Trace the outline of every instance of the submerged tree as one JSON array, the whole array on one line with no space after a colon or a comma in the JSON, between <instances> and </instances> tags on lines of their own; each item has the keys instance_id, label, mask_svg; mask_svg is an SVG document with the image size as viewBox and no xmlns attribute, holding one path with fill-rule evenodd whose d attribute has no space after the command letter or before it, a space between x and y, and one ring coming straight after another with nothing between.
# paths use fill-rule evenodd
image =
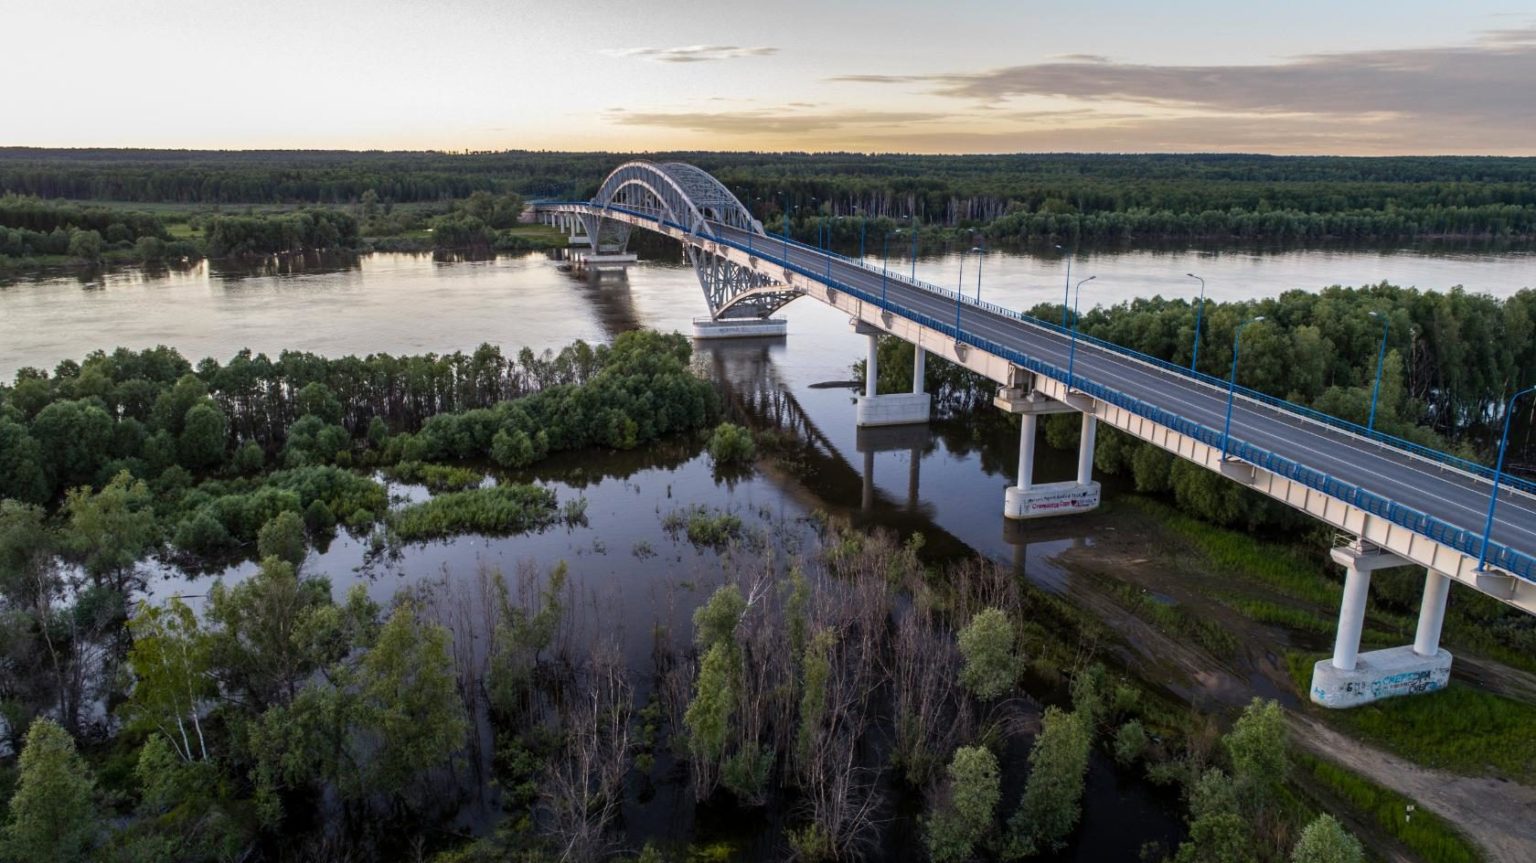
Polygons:
<instances>
[{"instance_id":1,"label":"submerged tree","mask_svg":"<svg viewBox=\"0 0 1536 863\"><path fill-rule=\"evenodd\" d=\"M927 841L930 857L937 863L956 863L970 859L976 847L991 829L995 811L1001 795L999 770L995 756L986 748L978 746L958 748L948 769L948 785L940 802L927 820Z\"/></svg>"},{"instance_id":2,"label":"submerged tree","mask_svg":"<svg viewBox=\"0 0 1536 863\"><path fill-rule=\"evenodd\" d=\"M1041 730L1030 752L1029 760L1031 769L1021 801L1008 823L1009 836L1005 856L1011 859L1061 849L1079 820L1092 737L1080 714L1064 712L1049 706L1044 713Z\"/></svg>"},{"instance_id":3,"label":"submerged tree","mask_svg":"<svg viewBox=\"0 0 1536 863\"><path fill-rule=\"evenodd\" d=\"M992 700L1011 690L1018 677L1020 665L1016 652L1014 628L1004 612L995 608L988 608L978 612L959 634L959 648L966 660L961 680L981 700Z\"/></svg>"}]
</instances>

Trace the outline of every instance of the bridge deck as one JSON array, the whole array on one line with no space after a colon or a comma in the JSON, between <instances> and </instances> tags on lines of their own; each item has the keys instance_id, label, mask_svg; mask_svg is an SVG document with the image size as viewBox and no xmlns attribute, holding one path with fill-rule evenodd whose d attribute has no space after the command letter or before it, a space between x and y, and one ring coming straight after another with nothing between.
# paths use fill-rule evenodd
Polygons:
<instances>
[{"instance_id":1,"label":"bridge deck","mask_svg":"<svg viewBox=\"0 0 1536 863\"><path fill-rule=\"evenodd\" d=\"M1491 486L1489 479L1241 395L1235 401L1231 429L1234 450L1243 441L1479 536L1485 521ZM883 300L893 313L916 319L955 322L957 305L954 292L892 276L883 280L880 272L861 263L803 245L717 223L711 225L720 239L802 272L802 276L855 289ZM1218 431L1224 423L1227 394L1225 388L1078 339L1073 374ZM1069 365L1070 336L1041 323L1006 315L968 301L960 303L960 331L1063 370ZM1536 553L1536 497L1512 489L1501 493L1492 540L1526 556ZM666 225L648 214L629 213L651 219L659 230Z\"/></svg>"}]
</instances>

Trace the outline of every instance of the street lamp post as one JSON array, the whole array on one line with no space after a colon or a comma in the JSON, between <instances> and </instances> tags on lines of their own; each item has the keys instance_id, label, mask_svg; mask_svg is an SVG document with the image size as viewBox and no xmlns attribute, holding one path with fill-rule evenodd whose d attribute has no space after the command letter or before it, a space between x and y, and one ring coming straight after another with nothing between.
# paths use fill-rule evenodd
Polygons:
<instances>
[{"instance_id":1,"label":"street lamp post","mask_svg":"<svg viewBox=\"0 0 1536 863\"><path fill-rule=\"evenodd\" d=\"M1238 366L1238 360L1242 330L1250 324L1261 322L1265 320L1264 316L1258 316L1242 323L1235 329L1232 367L1229 379L1229 388L1222 440L1222 449L1221 456L1224 462L1227 457L1235 392L1235 383Z\"/></svg>"},{"instance_id":2,"label":"street lamp post","mask_svg":"<svg viewBox=\"0 0 1536 863\"><path fill-rule=\"evenodd\" d=\"M1536 390L1536 386L1532 386L1515 393L1506 404L1505 420L1496 462L1494 480L1480 550L1477 571L1484 572L1498 497L1510 428L1515 406L1520 398Z\"/></svg>"},{"instance_id":3,"label":"street lamp post","mask_svg":"<svg viewBox=\"0 0 1536 863\"><path fill-rule=\"evenodd\" d=\"M981 299L982 273L982 266L984 259L984 246L976 246L971 250L978 254L977 277L977 290L976 298L979 303Z\"/></svg>"},{"instance_id":4,"label":"street lamp post","mask_svg":"<svg viewBox=\"0 0 1536 863\"><path fill-rule=\"evenodd\" d=\"M883 242L883 252L881 294L882 303L886 302L887 298L888 269L889 259L889 247L890 231L884 235Z\"/></svg>"},{"instance_id":5,"label":"street lamp post","mask_svg":"<svg viewBox=\"0 0 1536 863\"><path fill-rule=\"evenodd\" d=\"M920 233L917 218L914 211L912 233L913 231L911 258L911 279L915 284L916 280L916 266L918 253L919 235Z\"/></svg>"},{"instance_id":6,"label":"street lamp post","mask_svg":"<svg viewBox=\"0 0 1536 863\"><path fill-rule=\"evenodd\" d=\"M1201 334L1205 293L1205 279L1192 273L1186 273L1187 276L1198 280L1201 286L1197 317L1195 325L1193 350L1190 368L1192 372L1197 371L1197 365Z\"/></svg>"},{"instance_id":7,"label":"street lamp post","mask_svg":"<svg viewBox=\"0 0 1536 863\"><path fill-rule=\"evenodd\" d=\"M1053 245L1058 251L1062 251L1066 258L1067 263L1064 290L1062 327L1066 327L1068 323L1069 304L1071 285L1071 273L1072 257L1060 244Z\"/></svg>"},{"instance_id":8,"label":"street lamp post","mask_svg":"<svg viewBox=\"0 0 1536 863\"><path fill-rule=\"evenodd\" d=\"M1371 311L1369 315L1381 320L1383 324L1383 332L1378 353L1378 360L1368 422L1368 431L1373 431L1384 367L1384 361L1390 327L1390 319L1388 315L1377 311Z\"/></svg>"},{"instance_id":9,"label":"street lamp post","mask_svg":"<svg viewBox=\"0 0 1536 863\"><path fill-rule=\"evenodd\" d=\"M1078 316L1077 310L1080 299L1082 285L1087 282L1096 279L1096 275L1082 280L1077 283L1071 316L1071 337L1069 349L1069 360L1068 373L1066 385L1070 390L1072 382L1075 365L1075 351Z\"/></svg>"}]
</instances>

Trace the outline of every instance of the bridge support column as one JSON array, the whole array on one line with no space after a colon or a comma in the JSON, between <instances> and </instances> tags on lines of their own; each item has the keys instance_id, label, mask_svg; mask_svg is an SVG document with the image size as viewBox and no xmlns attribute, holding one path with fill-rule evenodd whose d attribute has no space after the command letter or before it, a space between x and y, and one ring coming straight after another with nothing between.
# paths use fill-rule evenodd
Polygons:
<instances>
[{"instance_id":1,"label":"bridge support column","mask_svg":"<svg viewBox=\"0 0 1536 863\"><path fill-rule=\"evenodd\" d=\"M1439 654L1439 643L1450 586L1450 578L1433 570L1427 570L1419 620L1414 645L1414 653L1424 657L1433 657Z\"/></svg>"},{"instance_id":2,"label":"bridge support column","mask_svg":"<svg viewBox=\"0 0 1536 863\"><path fill-rule=\"evenodd\" d=\"M1375 570L1409 565L1407 560L1359 541L1332 551L1333 560L1347 569L1333 656L1314 665L1310 696L1313 702L1329 708L1347 708L1391 697L1439 690L1448 683L1451 655L1437 646L1449 580L1432 570L1427 576L1416 644L1359 653L1371 577Z\"/></svg>"},{"instance_id":3,"label":"bridge support column","mask_svg":"<svg viewBox=\"0 0 1536 863\"><path fill-rule=\"evenodd\" d=\"M1097 423L1092 414L1084 413L1082 451L1087 453L1086 469L1080 454L1078 479L1074 481L1035 484L1032 479L1038 427L1038 417L1043 414L1076 412L1077 408L1045 397L1028 386L1003 388L993 402L1000 409L1020 415L1021 422L1017 482L1005 490L1004 515L1010 519L1024 519L1084 512L1096 508L1100 500L1100 486L1091 480L1093 442Z\"/></svg>"},{"instance_id":4,"label":"bridge support column","mask_svg":"<svg viewBox=\"0 0 1536 863\"><path fill-rule=\"evenodd\" d=\"M1085 411L1082 418L1077 476L1077 483L1081 486L1086 486L1092 483L1092 469L1094 456L1097 420L1094 414Z\"/></svg>"},{"instance_id":5,"label":"bridge support column","mask_svg":"<svg viewBox=\"0 0 1536 863\"><path fill-rule=\"evenodd\" d=\"M913 386L912 393L917 394L925 393L926 362L927 352L921 345L915 346L914 357Z\"/></svg>"},{"instance_id":6,"label":"bridge support column","mask_svg":"<svg viewBox=\"0 0 1536 863\"><path fill-rule=\"evenodd\" d=\"M926 424L930 418L931 400L929 395L919 390L915 392L877 395L878 357L878 339L885 331L858 319L852 319L849 324L855 333L868 337L865 389L864 395L856 400L856 423L857 427Z\"/></svg>"}]
</instances>

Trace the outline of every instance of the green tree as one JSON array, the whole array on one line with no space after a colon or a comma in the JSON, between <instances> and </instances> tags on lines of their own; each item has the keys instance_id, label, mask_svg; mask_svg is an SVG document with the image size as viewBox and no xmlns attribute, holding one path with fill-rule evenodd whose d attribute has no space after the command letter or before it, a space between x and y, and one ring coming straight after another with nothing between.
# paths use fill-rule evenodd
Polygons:
<instances>
[{"instance_id":1,"label":"green tree","mask_svg":"<svg viewBox=\"0 0 1536 863\"><path fill-rule=\"evenodd\" d=\"M804 653L802 672L799 728L796 743L796 755L802 765L810 765L814 747L821 730L825 717L827 699L827 685L831 675L831 652L836 643L836 634L827 628L816 631Z\"/></svg>"},{"instance_id":2,"label":"green tree","mask_svg":"<svg viewBox=\"0 0 1536 863\"><path fill-rule=\"evenodd\" d=\"M1262 807L1285 781L1289 766L1286 727L1284 713L1276 701L1254 698L1222 741L1233 763L1234 778L1241 789L1240 797Z\"/></svg>"},{"instance_id":3,"label":"green tree","mask_svg":"<svg viewBox=\"0 0 1536 863\"><path fill-rule=\"evenodd\" d=\"M328 580L298 577L291 563L267 557L253 576L232 587L217 581L210 589L206 615L209 623L209 662L214 673L227 691L240 694L256 711L275 703L287 703L297 695L301 682L320 668L339 659L349 648L371 610L364 605L342 615L332 604Z\"/></svg>"},{"instance_id":4,"label":"green tree","mask_svg":"<svg viewBox=\"0 0 1536 863\"><path fill-rule=\"evenodd\" d=\"M469 728L457 689L448 629L422 620L413 605L397 606L378 634L377 640L363 658L359 675L360 725L372 735L377 748L366 760L367 788L390 794L400 794L424 770L444 763L463 746Z\"/></svg>"},{"instance_id":5,"label":"green tree","mask_svg":"<svg viewBox=\"0 0 1536 863\"><path fill-rule=\"evenodd\" d=\"M192 610L178 598L173 597L161 608L142 604L128 625L134 639L127 658L135 679L133 690L124 709L133 727L158 730L175 748L183 761L206 761L209 757L208 743L201 722L201 706L215 694L209 674L208 642Z\"/></svg>"},{"instance_id":6,"label":"green tree","mask_svg":"<svg viewBox=\"0 0 1536 863\"><path fill-rule=\"evenodd\" d=\"M949 783L946 801L937 808L927 821L927 844L931 858L937 863L970 860L976 847L991 829L995 811L1001 796L999 770L995 756L984 747L958 747L948 768Z\"/></svg>"},{"instance_id":7,"label":"green tree","mask_svg":"<svg viewBox=\"0 0 1536 863\"><path fill-rule=\"evenodd\" d=\"M958 642L964 661L961 679L963 684L980 699L989 700L1000 696L1012 689L1020 672L1020 661L1016 651L1016 637L1012 626L1004 612L994 608L987 608L977 613L959 633Z\"/></svg>"},{"instance_id":8,"label":"green tree","mask_svg":"<svg viewBox=\"0 0 1536 863\"><path fill-rule=\"evenodd\" d=\"M1006 856L1013 858L1062 849L1079 819L1091 744L1091 736L1082 717L1048 706L1043 717L1041 730L1030 752L1030 773L1018 807L1008 822L1009 837Z\"/></svg>"},{"instance_id":9,"label":"green tree","mask_svg":"<svg viewBox=\"0 0 1536 863\"><path fill-rule=\"evenodd\" d=\"M1292 863L1360 863L1364 856L1363 849L1359 841L1347 831L1331 815L1321 814L1304 828L1291 857Z\"/></svg>"},{"instance_id":10,"label":"green tree","mask_svg":"<svg viewBox=\"0 0 1536 863\"><path fill-rule=\"evenodd\" d=\"M228 418L211 400L195 405L187 411L178 443L179 462L190 470L205 470L218 467L223 462L228 438Z\"/></svg>"},{"instance_id":11,"label":"green tree","mask_svg":"<svg viewBox=\"0 0 1536 863\"><path fill-rule=\"evenodd\" d=\"M689 733L689 745L696 758L709 762L717 761L722 757L731 738L731 717L736 703L736 680L738 673L737 653L733 643L718 642L706 651L701 662L695 696L686 709L684 721ZM701 788L700 795L708 792Z\"/></svg>"},{"instance_id":12,"label":"green tree","mask_svg":"<svg viewBox=\"0 0 1536 863\"><path fill-rule=\"evenodd\" d=\"M99 824L93 799L94 782L71 737L65 730L48 718L40 718L32 723L20 759L16 791L10 802L3 847L8 857L28 863L77 863L94 841Z\"/></svg>"},{"instance_id":13,"label":"green tree","mask_svg":"<svg viewBox=\"0 0 1536 863\"><path fill-rule=\"evenodd\" d=\"M94 230L74 230L69 233L68 252L70 256L93 262L101 259L103 246L103 239L100 233Z\"/></svg>"},{"instance_id":14,"label":"green tree","mask_svg":"<svg viewBox=\"0 0 1536 863\"><path fill-rule=\"evenodd\" d=\"M124 471L116 475L100 492L92 494L88 487L69 490L64 507L68 519L64 529L64 544L80 561L89 575L99 584L108 577L119 590L133 572L136 564L158 539L158 530L153 509L153 497L147 485Z\"/></svg>"},{"instance_id":15,"label":"green tree","mask_svg":"<svg viewBox=\"0 0 1536 863\"><path fill-rule=\"evenodd\" d=\"M695 630L694 639L701 651L707 651L715 645L734 642L736 628L746 610L746 602L739 588L732 583L717 588L706 603L694 611L693 620Z\"/></svg>"},{"instance_id":16,"label":"green tree","mask_svg":"<svg viewBox=\"0 0 1536 863\"><path fill-rule=\"evenodd\" d=\"M301 567L308 553L308 544L304 518L294 511L283 511L263 525L258 534L257 547L260 559L274 558L285 562L297 570Z\"/></svg>"},{"instance_id":17,"label":"green tree","mask_svg":"<svg viewBox=\"0 0 1536 863\"><path fill-rule=\"evenodd\" d=\"M1254 859L1253 832L1240 811L1237 786L1231 778L1219 769L1211 768L1199 777L1190 793L1189 814L1189 836L1179 847L1175 860L1179 863L1225 863L1229 861Z\"/></svg>"}]
</instances>

